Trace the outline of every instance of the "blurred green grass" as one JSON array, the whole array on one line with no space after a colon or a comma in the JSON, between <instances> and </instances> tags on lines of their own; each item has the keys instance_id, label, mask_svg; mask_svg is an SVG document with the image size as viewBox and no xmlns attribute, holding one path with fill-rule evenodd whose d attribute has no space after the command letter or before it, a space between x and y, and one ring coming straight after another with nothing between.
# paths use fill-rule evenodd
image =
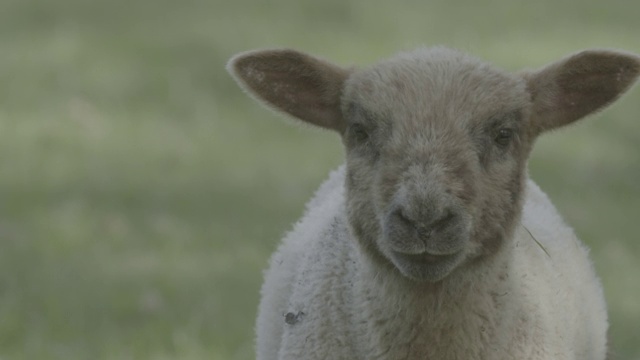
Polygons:
<instances>
[{"instance_id":1,"label":"blurred green grass","mask_svg":"<svg viewBox=\"0 0 640 360\"><path fill-rule=\"evenodd\" d=\"M640 53L640 3L628 1L513 2L504 0L480 1L387 2L366 0L309 2L289 0L262 1L148 0L3 0L0 4L0 328L0 359L253 359L253 326L262 270L283 232L298 218L307 199L329 171L341 162L340 141L331 134L288 125L244 96L223 69L227 59L236 52L259 47L289 46L330 58L341 64L367 64L398 51L424 44L444 44L464 49L509 69L541 66L566 54L588 47L614 47ZM620 359L640 359L640 244L634 231L640 208L640 89L636 89L603 114L540 140L531 163L530 173L551 196L578 233L590 246L610 304L612 342Z\"/></svg>"}]
</instances>

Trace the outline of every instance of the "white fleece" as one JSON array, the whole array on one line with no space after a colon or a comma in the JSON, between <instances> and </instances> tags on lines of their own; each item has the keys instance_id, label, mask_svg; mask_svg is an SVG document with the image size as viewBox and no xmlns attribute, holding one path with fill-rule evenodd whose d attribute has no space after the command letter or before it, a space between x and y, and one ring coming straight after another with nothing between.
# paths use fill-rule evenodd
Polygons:
<instances>
[{"instance_id":1,"label":"white fleece","mask_svg":"<svg viewBox=\"0 0 640 360\"><path fill-rule=\"evenodd\" d=\"M388 268L375 265L363 255L348 229L344 201L344 166L332 173L309 203L304 217L285 238L272 258L263 288L257 323L257 360L288 359L364 359L499 360L503 359L604 360L606 348L607 314L601 286L588 257L588 251L561 218L545 194L532 181L528 181L522 223L513 237L491 261L462 267L437 284L423 284L409 281Z\"/></svg>"}]
</instances>

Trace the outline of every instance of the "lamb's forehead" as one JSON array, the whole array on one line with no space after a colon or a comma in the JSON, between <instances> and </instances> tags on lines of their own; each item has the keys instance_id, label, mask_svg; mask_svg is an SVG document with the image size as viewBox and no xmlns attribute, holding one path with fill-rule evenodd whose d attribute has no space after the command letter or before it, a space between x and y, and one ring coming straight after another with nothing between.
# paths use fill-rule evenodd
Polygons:
<instances>
[{"instance_id":1,"label":"lamb's forehead","mask_svg":"<svg viewBox=\"0 0 640 360\"><path fill-rule=\"evenodd\" d=\"M348 80L344 90L343 101L344 106L349 107L356 105L370 112L398 118L437 118L444 119L472 117L479 118L526 109L530 102L525 81L521 76L508 73L491 65L459 51L441 47L422 49L400 54L392 58L353 73Z\"/></svg>"}]
</instances>

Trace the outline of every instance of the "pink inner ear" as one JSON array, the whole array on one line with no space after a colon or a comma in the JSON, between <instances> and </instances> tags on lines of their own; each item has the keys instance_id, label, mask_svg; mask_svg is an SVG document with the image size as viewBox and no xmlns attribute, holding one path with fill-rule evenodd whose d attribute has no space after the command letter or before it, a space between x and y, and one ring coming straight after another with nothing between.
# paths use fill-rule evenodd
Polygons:
<instances>
[{"instance_id":1,"label":"pink inner ear","mask_svg":"<svg viewBox=\"0 0 640 360\"><path fill-rule=\"evenodd\" d=\"M342 127L342 117L340 109L340 95L343 84L348 74L347 71L326 62L292 50L272 50L251 53L240 56L232 60L232 68L238 79L250 92L270 106L311 124L330 129L341 131Z\"/></svg>"}]
</instances>

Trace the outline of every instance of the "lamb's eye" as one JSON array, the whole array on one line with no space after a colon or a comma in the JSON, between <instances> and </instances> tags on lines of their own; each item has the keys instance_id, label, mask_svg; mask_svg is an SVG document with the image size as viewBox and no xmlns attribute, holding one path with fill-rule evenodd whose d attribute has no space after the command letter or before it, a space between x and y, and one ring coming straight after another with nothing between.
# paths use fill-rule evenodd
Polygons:
<instances>
[{"instance_id":1,"label":"lamb's eye","mask_svg":"<svg viewBox=\"0 0 640 360\"><path fill-rule=\"evenodd\" d=\"M349 132L352 139L358 143L364 142L368 140L369 136L369 134L366 128L361 124L355 123L350 126Z\"/></svg>"},{"instance_id":2,"label":"lamb's eye","mask_svg":"<svg viewBox=\"0 0 640 360\"><path fill-rule=\"evenodd\" d=\"M513 129L503 128L499 130L498 131L494 139L494 140L498 146L505 147L508 145L513 135Z\"/></svg>"}]
</instances>

